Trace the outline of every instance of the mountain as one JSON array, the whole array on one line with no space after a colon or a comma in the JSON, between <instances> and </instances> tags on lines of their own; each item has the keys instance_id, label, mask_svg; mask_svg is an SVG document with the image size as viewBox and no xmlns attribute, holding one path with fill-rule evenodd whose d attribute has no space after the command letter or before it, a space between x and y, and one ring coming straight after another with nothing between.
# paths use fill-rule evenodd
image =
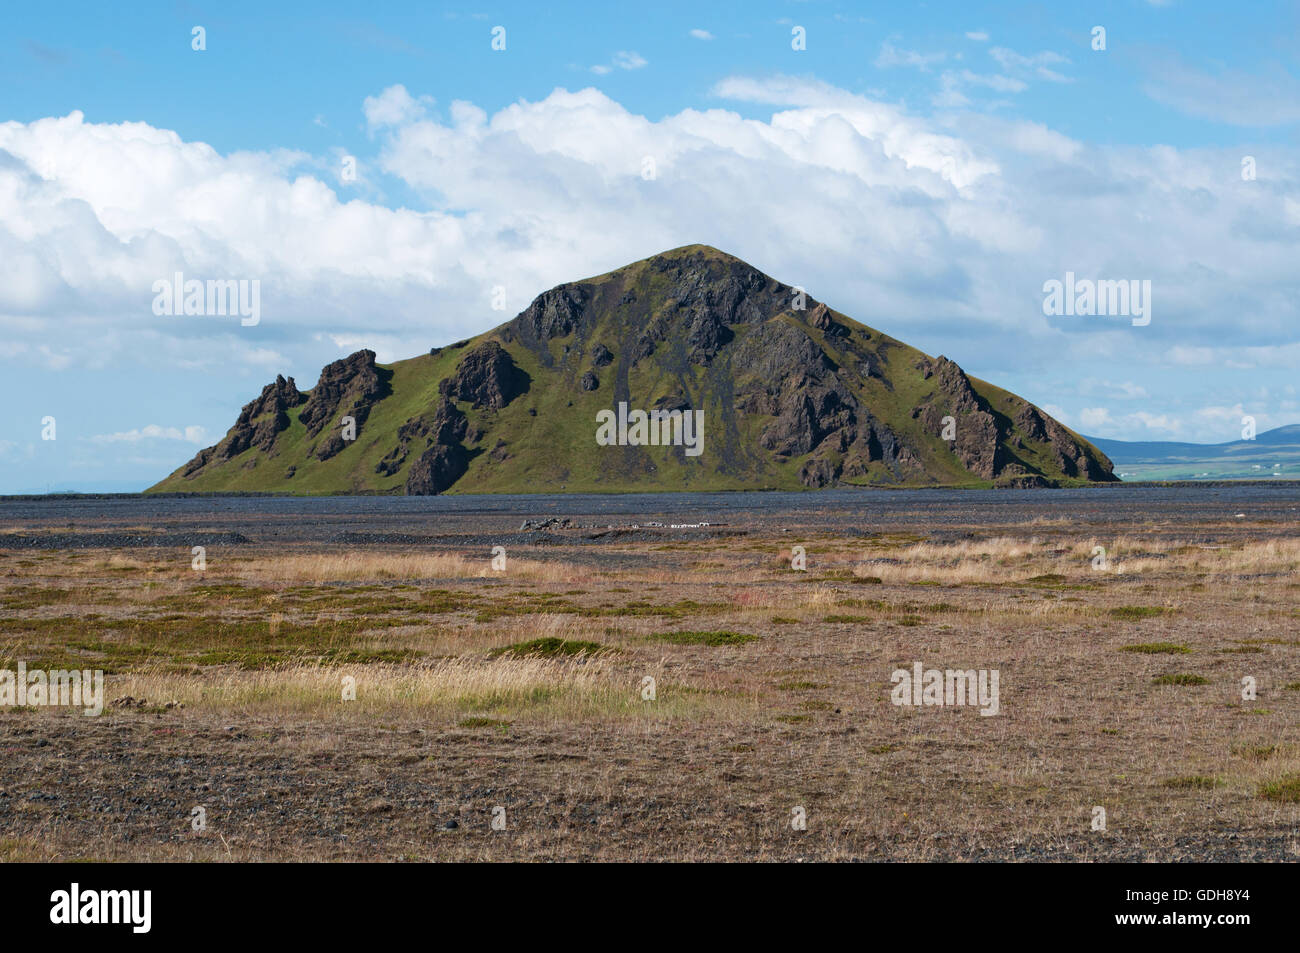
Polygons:
<instances>
[{"instance_id":1,"label":"mountain","mask_svg":"<svg viewBox=\"0 0 1300 953\"><path fill-rule=\"evenodd\" d=\"M1256 479L1275 475L1292 479L1300 478L1300 424L1292 424L1257 434L1254 440L1237 440L1214 445L1157 441L1129 442L1091 437L1087 439L1112 460L1123 478L1134 480Z\"/></svg>"},{"instance_id":2,"label":"mountain","mask_svg":"<svg viewBox=\"0 0 1300 953\"><path fill-rule=\"evenodd\" d=\"M694 245L669 251L595 278L561 285L540 295L516 318L474 338L385 367L366 349L327 366L310 392L281 376L248 405L225 437L152 488L150 492L275 491L297 493L600 492L824 487L834 485L1058 485L1115 480L1109 459L1029 402L966 374L943 356L934 358L848 318L713 247ZM650 445L638 411L670 414L664 445ZM626 426L607 420L622 402ZM698 419L703 439L693 445L689 426Z\"/></svg>"}]
</instances>

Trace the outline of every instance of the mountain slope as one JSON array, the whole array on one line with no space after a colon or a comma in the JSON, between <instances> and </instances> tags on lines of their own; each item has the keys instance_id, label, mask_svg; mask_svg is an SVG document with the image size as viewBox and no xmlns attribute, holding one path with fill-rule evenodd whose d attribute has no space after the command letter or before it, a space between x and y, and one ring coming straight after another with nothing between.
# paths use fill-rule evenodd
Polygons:
<instances>
[{"instance_id":1,"label":"mountain slope","mask_svg":"<svg viewBox=\"0 0 1300 953\"><path fill-rule=\"evenodd\" d=\"M828 308L717 249L697 245L679 248L588 280L564 284L544 293L513 320L470 340L383 367L365 350L327 366L311 392L299 391L292 379L279 378L246 407L225 438L156 485L150 491L275 491L299 493L598 492L822 487L832 485L1047 485L1113 480L1110 461L1090 444L1029 403ZM632 410L702 412L703 440L698 456L688 446L598 445L597 414L622 402ZM343 431L345 415L355 419L355 440Z\"/></svg>"},{"instance_id":2,"label":"mountain slope","mask_svg":"<svg viewBox=\"0 0 1300 953\"><path fill-rule=\"evenodd\" d=\"M1123 470L1123 477L1136 480L1253 479L1276 476L1294 479L1300 476L1300 425L1293 424L1258 433L1254 440L1239 440L1210 445L1179 442L1146 441L1134 442L1093 438L1087 438Z\"/></svg>"}]
</instances>

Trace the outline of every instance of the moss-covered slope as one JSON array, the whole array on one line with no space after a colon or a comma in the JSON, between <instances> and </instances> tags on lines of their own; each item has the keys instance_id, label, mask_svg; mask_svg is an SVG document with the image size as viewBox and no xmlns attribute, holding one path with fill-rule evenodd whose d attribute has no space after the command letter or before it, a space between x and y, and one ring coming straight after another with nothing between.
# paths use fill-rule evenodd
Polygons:
<instances>
[{"instance_id":1,"label":"moss-covered slope","mask_svg":"<svg viewBox=\"0 0 1300 953\"><path fill-rule=\"evenodd\" d=\"M840 314L712 247L688 246L546 292L513 320L466 342L384 367L366 350L328 366L310 393L281 377L248 406L224 439L150 489L155 492L271 491L296 493L599 492L796 488L838 485L1055 485L1114 480L1110 462L1096 448L1026 401ZM703 438L696 456L688 446L598 444L598 413L622 402L631 410L703 413Z\"/></svg>"}]
</instances>

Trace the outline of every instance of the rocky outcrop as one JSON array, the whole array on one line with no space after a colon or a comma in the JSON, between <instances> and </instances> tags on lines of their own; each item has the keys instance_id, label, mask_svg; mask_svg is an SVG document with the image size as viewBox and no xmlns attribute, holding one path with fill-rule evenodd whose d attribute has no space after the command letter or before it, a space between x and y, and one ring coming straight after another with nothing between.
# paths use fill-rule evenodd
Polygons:
<instances>
[{"instance_id":1,"label":"rocky outcrop","mask_svg":"<svg viewBox=\"0 0 1300 953\"><path fill-rule=\"evenodd\" d=\"M646 326L636 340L632 356L634 366L654 355L662 344L679 334L683 335L687 361L698 366L710 366L721 350L736 338L736 327L758 324L791 307L790 290L747 264L734 259L719 260L700 252L680 258L661 260L654 265L668 283L665 299L669 302L668 310Z\"/></svg>"},{"instance_id":2,"label":"rocky outcrop","mask_svg":"<svg viewBox=\"0 0 1300 953\"><path fill-rule=\"evenodd\" d=\"M563 337L575 331L580 325L590 293L582 284L565 284L557 287L540 295L507 326L510 332L506 339L510 341L516 336L529 346L536 346L557 337Z\"/></svg>"},{"instance_id":3,"label":"rocky outcrop","mask_svg":"<svg viewBox=\"0 0 1300 953\"><path fill-rule=\"evenodd\" d=\"M412 453L417 455L408 472L404 488L407 495L434 495L444 492L463 476L468 466L469 454L463 443L467 436L469 425L467 417L445 395L434 412L409 420L398 429L398 444L376 465L376 472L384 476L392 476L400 470Z\"/></svg>"},{"instance_id":4,"label":"rocky outcrop","mask_svg":"<svg viewBox=\"0 0 1300 953\"><path fill-rule=\"evenodd\" d=\"M1043 414L1031 404L1025 402L1014 418L1015 425L1027 439L1046 442L1054 463L1066 476L1100 482L1112 481L1116 479L1113 474L1111 461L1102 453L1089 445L1082 443L1055 419Z\"/></svg>"},{"instance_id":5,"label":"rocky outcrop","mask_svg":"<svg viewBox=\"0 0 1300 953\"><path fill-rule=\"evenodd\" d=\"M331 458L344 449L348 443L342 435L341 430L333 430L320 440L315 446L311 452L315 459L323 461Z\"/></svg>"},{"instance_id":6,"label":"rocky outcrop","mask_svg":"<svg viewBox=\"0 0 1300 953\"><path fill-rule=\"evenodd\" d=\"M846 326L835 321L829 308L824 304L819 303L809 312L808 317L809 324L821 331L828 338L840 338L849 336L849 331Z\"/></svg>"},{"instance_id":7,"label":"rocky outcrop","mask_svg":"<svg viewBox=\"0 0 1300 953\"><path fill-rule=\"evenodd\" d=\"M397 434L398 444L384 456L376 467L376 472L384 476L390 476L398 472L405 463L414 445L421 456L428 450L438 447L448 448L461 445L468 432L468 419L454 404L444 398L433 413L410 419L399 428Z\"/></svg>"},{"instance_id":8,"label":"rocky outcrop","mask_svg":"<svg viewBox=\"0 0 1300 953\"><path fill-rule=\"evenodd\" d=\"M444 492L463 476L468 466L468 453L462 444L446 445L438 444L427 449L411 467L405 487L406 495L435 495Z\"/></svg>"},{"instance_id":9,"label":"rocky outcrop","mask_svg":"<svg viewBox=\"0 0 1300 953\"><path fill-rule=\"evenodd\" d=\"M945 430L943 417L953 416L951 449L964 468L983 479L991 480L1000 474L1008 461L1001 445L1002 434L995 417L975 391L969 379L957 364L940 355L936 360L924 359L916 365L923 378L933 384L934 388L923 404L913 412L928 433L942 438Z\"/></svg>"},{"instance_id":10,"label":"rocky outcrop","mask_svg":"<svg viewBox=\"0 0 1300 953\"><path fill-rule=\"evenodd\" d=\"M943 435L943 417L953 416L951 449L967 470L986 480L997 480L999 485L1026 487L1056 484L1015 456L1017 452L1047 454L1051 467L1065 477L1101 482L1115 481L1110 461L1030 403L1013 396L1007 398L1010 404L1000 415L978 395L967 376L955 363L941 356L935 360L925 359L916 365L922 376L936 387L915 414L929 433Z\"/></svg>"},{"instance_id":11,"label":"rocky outcrop","mask_svg":"<svg viewBox=\"0 0 1300 953\"><path fill-rule=\"evenodd\" d=\"M289 410L302 404L307 398L298 390L292 377L277 376L276 381L264 387L259 397L244 406L238 419L222 441L213 447L202 450L182 469L182 475L188 477L210 464L225 462L252 447L269 454L273 451L277 435L290 427Z\"/></svg>"},{"instance_id":12,"label":"rocky outcrop","mask_svg":"<svg viewBox=\"0 0 1300 953\"><path fill-rule=\"evenodd\" d=\"M382 396L384 389L375 361L376 353L368 349L359 351L346 358L333 362L322 369L319 381L311 391L300 416L309 436L317 436L327 425L338 424L343 416L352 416L356 421L358 436L372 406Z\"/></svg>"},{"instance_id":13,"label":"rocky outcrop","mask_svg":"<svg viewBox=\"0 0 1300 953\"><path fill-rule=\"evenodd\" d=\"M467 401L476 409L500 410L521 394L527 391L529 384L528 376L517 367L509 353L496 341L489 340L466 354L451 377L444 379L439 386L440 392L449 399Z\"/></svg>"},{"instance_id":14,"label":"rocky outcrop","mask_svg":"<svg viewBox=\"0 0 1300 953\"><path fill-rule=\"evenodd\" d=\"M787 377L777 395L776 417L763 431L759 440L761 446L781 456L802 455L811 452L832 434L836 435L837 449L845 449L856 437L855 429L857 402L837 378L830 376L820 381L805 373Z\"/></svg>"},{"instance_id":15,"label":"rocky outcrop","mask_svg":"<svg viewBox=\"0 0 1300 953\"><path fill-rule=\"evenodd\" d=\"M733 258L715 259L702 251L678 258L663 258L657 264L657 269L670 280L665 297L676 301L678 306L719 325L736 325L763 321L791 306L787 288L745 263Z\"/></svg>"}]
</instances>

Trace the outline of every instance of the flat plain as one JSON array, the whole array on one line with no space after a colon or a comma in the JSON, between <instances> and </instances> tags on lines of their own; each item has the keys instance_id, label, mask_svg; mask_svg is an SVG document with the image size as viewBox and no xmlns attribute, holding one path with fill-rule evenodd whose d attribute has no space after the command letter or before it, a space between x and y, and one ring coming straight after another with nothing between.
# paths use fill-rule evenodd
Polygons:
<instances>
[{"instance_id":1,"label":"flat plain","mask_svg":"<svg viewBox=\"0 0 1300 953\"><path fill-rule=\"evenodd\" d=\"M0 502L0 668L103 669L108 684L101 716L50 707L0 707L0 860L1300 860L1300 485L996 491L395 499L40 499ZM999 713L985 717L976 706L898 706L891 701L893 671L923 667L1000 673Z\"/></svg>"}]
</instances>

